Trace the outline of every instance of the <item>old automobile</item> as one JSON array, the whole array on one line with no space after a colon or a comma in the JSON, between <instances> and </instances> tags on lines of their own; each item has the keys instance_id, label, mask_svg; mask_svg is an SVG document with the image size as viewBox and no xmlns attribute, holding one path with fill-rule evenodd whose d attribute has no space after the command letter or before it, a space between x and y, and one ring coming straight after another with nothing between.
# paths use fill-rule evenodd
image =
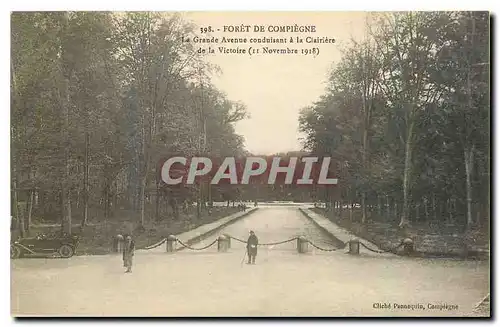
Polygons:
<instances>
[{"instance_id":1,"label":"old automobile","mask_svg":"<svg viewBox=\"0 0 500 327\"><path fill-rule=\"evenodd\" d=\"M26 255L30 256L45 256L57 254L61 257L68 258L73 256L79 243L79 237L76 235L50 235L40 234L35 237L29 238L20 238L12 242L11 243L11 258L15 259Z\"/></svg>"}]
</instances>

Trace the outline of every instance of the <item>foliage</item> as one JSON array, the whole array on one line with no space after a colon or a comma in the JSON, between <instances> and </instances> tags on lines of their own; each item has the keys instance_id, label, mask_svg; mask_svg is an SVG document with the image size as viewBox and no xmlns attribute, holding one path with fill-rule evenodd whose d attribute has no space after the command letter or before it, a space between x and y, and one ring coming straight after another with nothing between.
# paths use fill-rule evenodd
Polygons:
<instances>
[{"instance_id":1,"label":"foliage","mask_svg":"<svg viewBox=\"0 0 500 327\"><path fill-rule=\"evenodd\" d=\"M139 224L166 216L176 216L183 201L192 200L193 190L163 190L157 179L157 165L161 158L172 153L194 154L202 152L203 148L210 154L240 154L243 150L243 138L235 133L233 124L246 117L246 109L242 104L230 100L210 83L209 74L214 70L193 47L192 43L181 42L181 36L194 34L194 27L184 21L177 15L168 15L145 12L114 13L104 12L17 12L12 14L12 104L11 111L13 197L14 204L33 196L32 210L34 218L49 221L61 221L70 226L72 217L84 218L84 207L90 208L90 219L103 215L107 219L112 219L117 212L131 211Z\"/></svg>"},{"instance_id":2,"label":"foliage","mask_svg":"<svg viewBox=\"0 0 500 327\"><path fill-rule=\"evenodd\" d=\"M405 12L388 14L373 14L367 25L367 35L362 42L354 41L344 49L342 58L330 75L328 91L313 106L303 109L300 118L300 127L305 136L303 143L306 150L318 153L327 153L336 157L338 162L348 163L346 169L342 169L340 179L341 195L327 200L361 204L363 193L368 195L363 207L376 208L390 220L393 210L404 227L412 220L437 218L444 222L449 220L467 226L486 223L489 216L490 143L489 138L489 14L484 12Z\"/></svg>"}]
</instances>

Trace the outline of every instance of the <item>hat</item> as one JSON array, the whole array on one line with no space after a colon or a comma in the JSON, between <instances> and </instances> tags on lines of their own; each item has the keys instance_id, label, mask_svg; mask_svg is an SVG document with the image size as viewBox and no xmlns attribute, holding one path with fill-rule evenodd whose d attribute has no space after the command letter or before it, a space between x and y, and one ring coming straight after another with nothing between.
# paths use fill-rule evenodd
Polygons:
<instances>
[{"instance_id":1,"label":"hat","mask_svg":"<svg viewBox=\"0 0 500 327\"><path fill-rule=\"evenodd\" d=\"M251 229L250 234L254 234L254 230L253 232Z\"/></svg>"}]
</instances>

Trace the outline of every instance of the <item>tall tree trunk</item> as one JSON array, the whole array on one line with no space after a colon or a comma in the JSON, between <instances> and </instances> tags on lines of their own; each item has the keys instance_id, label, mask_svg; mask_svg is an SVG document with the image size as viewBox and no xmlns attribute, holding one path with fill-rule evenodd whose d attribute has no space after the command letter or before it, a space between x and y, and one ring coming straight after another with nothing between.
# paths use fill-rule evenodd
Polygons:
<instances>
[{"instance_id":1,"label":"tall tree trunk","mask_svg":"<svg viewBox=\"0 0 500 327\"><path fill-rule=\"evenodd\" d=\"M452 200L450 204L451 214L451 218L454 223L455 223L457 219L456 218L457 214L456 209L456 199L454 198L452 198Z\"/></svg>"},{"instance_id":2,"label":"tall tree trunk","mask_svg":"<svg viewBox=\"0 0 500 327\"><path fill-rule=\"evenodd\" d=\"M202 204L202 210L207 210L207 206L208 192L208 184L205 184L204 180L201 185L202 185L203 191L201 206Z\"/></svg>"},{"instance_id":3,"label":"tall tree trunk","mask_svg":"<svg viewBox=\"0 0 500 327\"><path fill-rule=\"evenodd\" d=\"M329 211L330 209L330 204L328 199L329 197L329 190L325 185L324 192L324 197L325 207L326 211Z\"/></svg>"},{"instance_id":4,"label":"tall tree trunk","mask_svg":"<svg viewBox=\"0 0 500 327\"><path fill-rule=\"evenodd\" d=\"M107 179L105 182L103 198L104 212L104 219L107 221L109 217L108 206L108 197L109 189L108 191Z\"/></svg>"},{"instance_id":5,"label":"tall tree trunk","mask_svg":"<svg viewBox=\"0 0 500 327\"><path fill-rule=\"evenodd\" d=\"M447 203L448 219L448 223L452 223L453 219L452 218L452 201L453 200L449 199L448 198Z\"/></svg>"},{"instance_id":6,"label":"tall tree trunk","mask_svg":"<svg viewBox=\"0 0 500 327\"><path fill-rule=\"evenodd\" d=\"M386 220L389 220L391 218L390 207L389 195L386 195L386 213L387 215Z\"/></svg>"},{"instance_id":7,"label":"tall tree trunk","mask_svg":"<svg viewBox=\"0 0 500 327\"><path fill-rule=\"evenodd\" d=\"M114 190L113 198L114 208L119 209L120 207L119 187L119 183L120 179L117 177L114 184L115 189Z\"/></svg>"},{"instance_id":8,"label":"tall tree trunk","mask_svg":"<svg viewBox=\"0 0 500 327\"><path fill-rule=\"evenodd\" d=\"M141 213L140 220L140 226L144 226L145 224L145 216L146 196L145 192L146 186L146 178L143 178L141 182L141 186L140 205L141 210L140 215Z\"/></svg>"},{"instance_id":9,"label":"tall tree trunk","mask_svg":"<svg viewBox=\"0 0 500 327\"><path fill-rule=\"evenodd\" d=\"M26 205L22 205L20 204L22 203L18 204L18 213L20 220L20 230L23 230L23 235L26 236L26 222L27 218L26 211L27 206Z\"/></svg>"},{"instance_id":10,"label":"tall tree trunk","mask_svg":"<svg viewBox=\"0 0 500 327\"><path fill-rule=\"evenodd\" d=\"M27 209L27 219L25 229L28 236L30 235L32 222L32 214L34 198L34 194L35 192L33 188L30 192L30 196Z\"/></svg>"},{"instance_id":11,"label":"tall tree trunk","mask_svg":"<svg viewBox=\"0 0 500 327\"><path fill-rule=\"evenodd\" d=\"M62 61L63 81L64 85L61 99L61 103L63 114L63 129L62 131L64 143L64 177L62 183L62 192L63 220L62 218L63 223L62 232L71 235L72 220L71 203L71 187L70 164L70 142L69 137L70 115L70 108L71 104L70 93L70 83L71 73L65 66L66 60L70 60L66 56L66 46L64 38L61 45L62 52L61 57ZM68 27L68 13L63 13L63 31L67 31Z\"/></svg>"},{"instance_id":12,"label":"tall tree trunk","mask_svg":"<svg viewBox=\"0 0 500 327\"><path fill-rule=\"evenodd\" d=\"M170 196L168 199L168 203L169 203L172 210L172 215L176 221L179 217L179 212L177 200L175 197L176 196Z\"/></svg>"},{"instance_id":13,"label":"tall tree trunk","mask_svg":"<svg viewBox=\"0 0 500 327\"><path fill-rule=\"evenodd\" d=\"M365 45L359 54L360 54L363 78L362 85L362 99L363 121L362 151L362 163L363 173L366 174L369 170L369 156L370 158L369 149L369 132L371 127L372 105L372 99L374 95L375 82L372 77L373 73L371 65L366 66L365 59L368 58L371 62L371 56L370 54L371 50L370 45ZM362 225L366 222L367 218L366 193L366 188L364 185L361 193Z\"/></svg>"},{"instance_id":14,"label":"tall tree trunk","mask_svg":"<svg viewBox=\"0 0 500 327\"><path fill-rule=\"evenodd\" d=\"M482 213L481 209L481 205L482 204L478 203L475 205L476 211L476 219L475 224L478 226L480 226L481 219Z\"/></svg>"},{"instance_id":15,"label":"tall tree trunk","mask_svg":"<svg viewBox=\"0 0 500 327\"><path fill-rule=\"evenodd\" d=\"M419 209L420 207L420 203L417 203L415 207L415 221L418 221L416 222L420 221L420 213Z\"/></svg>"},{"instance_id":16,"label":"tall tree trunk","mask_svg":"<svg viewBox=\"0 0 500 327\"><path fill-rule=\"evenodd\" d=\"M201 203L203 200L203 193L201 181L198 183L198 187L197 204L197 219L200 219L202 214L202 203ZM228 202L228 208L229 206L229 200Z\"/></svg>"},{"instance_id":17,"label":"tall tree trunk","mask_svg":"<svg viewBox=\"0 0 500 327\"><path fill-rule=\"evenodd\" d=\"M426 196L424 199L423 207L424 206L425 221L428 221L429 216L428 203L429 202Z\"/></svg>"},{"instance_id":18,"label":"tall tree trunk","mask_svg":"<svg viewBox=\"0 0 500 327\"><path fill-rule=\"evenodd\" d=\"M71 190L69 186L70 185L66 186L65 187L65 196L63 197L65 200L65 216L64 214L65 220L65 227L63 230L66 234L71 235L72 223L72 218L71 197ZM70 182L69 181L70 175L69 168L69 159L66 165L66 181Z\"/></svg>"},{"instance_id":19,"label":"tall tree trunk","mask_svg":"<svg viewBox=\"0 0 500 327\"><path fill-rule=\"evenodd\" d=\"M377 196L378 211L377 209L378 216L381 216L382 214L382 203L380 197L381 196Z\"/></svg>"},{"instance_id":20,"label":"tall tree trunk","mask_svg":"<svg viewBox=\"0 0 500 327\"><path fill-rule=\"evenodd\" d=\"M19 160L17 154L17 147L20 142L19 137L19 132L16 130L15 125L11 125L11 146L12 150L11 157L11 169L12 177L11 192L12 208L13 215L16 221L16 226L19 231L20 236L24 237L25 234L24 221L20 219L18 203L18 174L17 165ZM16 77L16 73L14 67L13 61L11 59L11 97L12 105L14 108L18 106L18 102Z\"/></svg>"},{"instance_id":21,"label":"tall tree trunk","mask_svg":"<svg viewBox=\"0 0 500 327\"><path fill-rule=\"evenodd\" d=\"M170 199L170 195L169 197L170 194L168 194L168 195L164 197L165 203L165 207L166 209L165 214L168 218L169 214L169 210L168 210L170 202L169 203ZM162 219L160 220L163 220L163 218L161 217ZM185 213L187 213L186 210Z\"/></svg>"},{"instance_id":22,"label":"tall tree trunk","mask_svg":"<svg viewBox=\"0 0 500 327\"><path fill-rule=\"evenodd\" d=\"M63 130L65 143L64 148L64 177L62 181L62 215L63 213L62 222L62 232L70 235L71 233L72 218L71 213L71 206L70 175L69 132L69 90L66 85L66 100L63 108L65 112L64 119L64 126ZM66 79L66 84L70 83Z\"/></svg>"},{"instance_id":23,"label":"tall tree trunk","mask_svg":"<svg viewBox=\"0 0 500 327\"><path fill-rule=\"evenodd\" d=\"M367 218L367 214L366 199L366 192L364 191L362 191L361 196L361 204L362 214L362 218L361 222L364 224L366 222Z\"/></svg>"},{"instance_id":24,"label":"tall tree trunk","mask_svg":"<svg viewBox=\"0 0 500 327\"><path fill-rule=\"evenodd\" d=\"M464 149L464 156L465 168L466 190L467 212L467 223L466 227L468 228L472 227L473 223L472 212L472 188L471 179L473 160L473 146L469 149Z\"/></svg>"},{"instance_id":25,"label":"tall tree trunk","mask_svg":"<svg viewBox=\"0 0 500 327\"><path fill-rule=\"evenodd\" d=\"M61 187L61 204L62 210L61 229L62 233L71 234L71 204L69 191L69 187L65 186L65 181L62 181L63 185Z\"/></svg>"},{"instance_id":26,"label":"tall tree trunk","mask_svg":"<svg viewBox=\"0 0 500 327\"><path fill-rule=\"evenodd\" d=\"M84 190L83 194L84 200L84 206L83 219L81 225L81 229L82 229L86 226L88 219L88 201L89 195L88 197L89 191L89 135L88 130L85 134L85 147L84 170Z\"/></svg>"},{"instance_id":27,"label":"tall tree trunk","mask_svg":"<svg viewBox=\"0 0 500 327\"><path fill-rule=\"evenodd\" d=\"M160 210L160 183L157 179L156 186L156 190L155 207L155 220L158 221L159 221L160 213L159 208Z\"/></svg>"},{"instance_id":28,"label":"tall tree trunk","mask_svg":"<svg viewBox=\"0 0 500 327\"><path fill-rule=\"evenodd\" d=\"M433 193L432 202L433 219L435 221L437 221L437 210L436 201L436 197L435 193Z\"/></svg>"},{"instance_id":29,"label":"tall tree trunk","mask_svg":"<svg viewBox=\"0 0 500 327\"><path fill-rule=\"evenodd\" d=\"M18 179L17 175L17 171L16 167L14 167L13 182L13 199L14 197L13 203L14 201L13 208L13 213L16 220L20 236L21 237L25 237L25 227L24 216L23 218L19 209L18 200L17 179Z\"/></svg>"},{"instance_id":30,"label":"tall tree trunk","mask_svg":"<svg viewBox=\"0 0 500 327\"><path fill-rule=\"evenodd\" d=\"M179 208L177 199L174 197L172 198L173 204L173 214L176 220L179 219Z\"/></svg>"},{"instance_id":31,"label":"tall tree trunk","mask_svg":"<svg viewBox=\"0 0 500 327\"><path fill-rule=\"evenodd\" d=\"M207 194L208 192L208 202L210 207L213 207L212 192L211 184L210 183L206 184L208 185Z\"/></svg>"},{"instance_id":32,"label":"tall tree trunk","mask_svg":"<svg viewBox=\"0 0 500 327\"><path fill-rule=\"evenodd\" d=\"M473 226L472 207L472 188L471 177L473 170L473 164L474 146L470 144L469 136L470 124L468 118L473 109L472 88L471 74L472 74L472 59L470 55L468 59L467 80L467 100L468 108L464 112L465 117L464 121L465 125L465 137L464 156L466 179L466 191L467 213L467 221L466 228L469 229ZM470 48L473 50L475 38L475 20L473 16L470 18L471 22L471 33L466 36L468 41L470 36Z\"/></svg>"},{"instance_id":33,"label":"tall tree trunk","mask_svg":"<svg viewBox=\"0 0 500 327\"><path fill-rule=\"evenodd\" d=\"M446 217L443 219L442 218L444 215L445 217L445 211L446 205L442 202L444 201L440 201L439 207L439 211L440 221L443 222L444 219L444 223L445 221L446 223Z\"/></svg>"},{"instance_id":34,"label":"tall tree trunk","mask_svg":"<svg viewBox=\"0 0 500 327\"><path fill-rule=\"evenodd\" d=\"M410 224L409 215L409 206L411 201L410 196L410 190L412 170L412 162L413 140L413 121L411 121L407 135L407 138L405 146L405 163L403 181L403 206L401 215L401 219L399 225L402 228L406 227Z\"/></svg>"},{"instance_id":35,"label":"tall tree trunk","mask_svg":"<svg viewBox=\"0 0 500 327\"><path fill-rule=\"evenodd\" d=\"M147 186L147 177L149 165L149 160L147 154L147 149L146 142L147 144L147 139L145 127L145 120L143 117L142 126L143 141L142 144L143 164L143 174L141 180L139 200L140 212L140 226L145 226L145 190Z\"/></svg>"}]
</instances>

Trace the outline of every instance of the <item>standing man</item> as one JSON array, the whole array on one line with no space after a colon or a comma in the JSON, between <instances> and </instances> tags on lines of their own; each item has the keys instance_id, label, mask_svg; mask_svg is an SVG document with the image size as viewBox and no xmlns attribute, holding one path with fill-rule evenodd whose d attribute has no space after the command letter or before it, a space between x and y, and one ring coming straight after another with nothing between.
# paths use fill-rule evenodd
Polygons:
<instances>
[{"instance_id":1,"label":"standing man","mask_svg":"<svg viewBox=\"0 0 500 327\"><path fill-rule=\"evenodd\" d=\"M247 264L255 264L255 260L257 253L258 239L254 232L250 230L250 235L247 241L247 246L248 260Z\"/></svg>"},{"instance_id":2,"label":"standing man","mask_svg":"<svg viewBox=\"0 0 500 327\"><path fill-rule=\"evenodd\" d=\"M135 244L130 235L129 235L125 238L125 242L123 250L123 256L124 266L128 269L124 272L128 273L131 273L132 264L132 260L134 255L135 248Z\"/></svg>"}]
</instances>

